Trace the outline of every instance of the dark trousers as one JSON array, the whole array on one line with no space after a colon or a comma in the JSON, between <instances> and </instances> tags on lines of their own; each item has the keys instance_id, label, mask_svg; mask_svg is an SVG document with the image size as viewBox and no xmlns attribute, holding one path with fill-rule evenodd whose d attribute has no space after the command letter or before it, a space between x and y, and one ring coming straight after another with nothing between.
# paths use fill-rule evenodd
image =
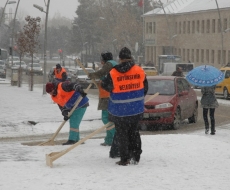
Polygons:
<instances>
[{"instance_id":1,"label":"dark trousers","mask_svg":"<svg viewBox=\"0 0 230 190\"><path fill-rule=\"evenodd\" d=\"M203 117L205 125L205 128L208 129L209 129L208 113L209 110L209 114L211 123L211 131L214 132L215 132L215 117L214 119L215 108L203 108Z\"/></svg>"},{"instance_id":2,"label":"dark trousers","mask_svg":"<svg viewBox=\"0 0 230 190\"><path fill-rule=\"evenodd\" d=\"M140 135L138 129L138 122L133 123L133 122L128 121L124 122L117 122L119 121L115 122L116 133L119 143L119 147L121 160L122 162L126 162L128 160L132 157L137 161L139 162L141 153L142 153L141 146L141 140Z\"/></svg>"}]
</instances>

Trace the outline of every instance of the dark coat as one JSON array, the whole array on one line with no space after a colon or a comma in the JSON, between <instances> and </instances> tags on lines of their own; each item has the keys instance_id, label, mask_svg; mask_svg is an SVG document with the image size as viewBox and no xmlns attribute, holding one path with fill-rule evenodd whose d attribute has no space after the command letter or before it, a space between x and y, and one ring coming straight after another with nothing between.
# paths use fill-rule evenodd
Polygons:
<instances>
[{"instance_id":1,"label":"dark coat","mask_svg":"<svg viewBox=\"0 0 230 190\"><path fill-rule=\"evenodd\" d=\"M216 99L215 94L215 86L210 86L212 87L202 87L201 90L202 95L201 102L201 107L204 108L217 108L219 105Z\"/></svg>"},{"instance_id":2,"label":"dark coat","mask_svg":"<svg viewBox=\"0 0 230 190\"><path fill-rule=\"evenodd\" d=\"M135 123L139 121L143 116L143 113L133 116L119 117L112 115L109 112L109 120L113 122L119 122L126 121L124 122L130 121L130 123ZM116 69L118 72L125 73L131 69L135 64L131 59L127 59L129 60L124 60L123 62L118 65L117 65L113 68ZM113 88L114 88L112 79L110 74L109 74L104 78L106 79L103 79L101 84L102 88L109 92L112 92ZM148 82L145 76L144 85L144 95L146 95L148 90Z\"/></svg>"},{"instance_id":3,"label":"dark coat","mask_svg":"<svg viewBox=\"0 0 230 190\"><path fill-rule=\"evenodd\" d=\"M94 79L100 79L108 74L109 74L110 71L113 67L112 63L108 62L104 63L101 69L93 73L89 73L89 78ZM107 110L108 106L108 104L109 98L100 98L99 96L98 109L99 110Z\"/></svg>"}]
</instances>

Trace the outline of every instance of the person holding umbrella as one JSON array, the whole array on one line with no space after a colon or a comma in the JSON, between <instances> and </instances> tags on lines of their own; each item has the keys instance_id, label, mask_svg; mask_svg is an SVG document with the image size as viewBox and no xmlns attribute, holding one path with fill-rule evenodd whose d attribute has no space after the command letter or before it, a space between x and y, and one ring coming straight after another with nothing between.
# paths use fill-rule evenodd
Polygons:
<instances>
[{"instance_id":1,"label":"person holding umbrella","mask_svg":"<svg viewBox=\"0 0 230 190\"><path fill-rule=\"evenodd\" d=\"M205 134L208 134L209 130L209 124L207 114L208 114L208 110L210 111L211 129L211 135L215 135L215 120L214 116L215 110L218 106L218 103L215 96L215 85L219 83L224 80L224 74L218 69L212 66L208 65L204 65L193 68L187 75L186 78L188 82L195 86L200 86L202 95L201 101L201 105L203 109L203 117L205 124Z\"/></svg>"},{"instance_id":2,"label":"person holding umbrella","mask_svg":"<svg viewBox=\"0 0 230 190\"><path fill-rule=\"evenodd\" d=\"M209 114L211 123L211 135L215 135L216 130L215 129L215 118L214 116L215 110L219 105L216 99L215 94L215 86L210 86L212 87L202 87L201 90L202 95L201 102L201 106L203 109L203 117L205 125L205 134L208 134L209 130L208 112L209 110Z\"/></svg>"}]
</instances>

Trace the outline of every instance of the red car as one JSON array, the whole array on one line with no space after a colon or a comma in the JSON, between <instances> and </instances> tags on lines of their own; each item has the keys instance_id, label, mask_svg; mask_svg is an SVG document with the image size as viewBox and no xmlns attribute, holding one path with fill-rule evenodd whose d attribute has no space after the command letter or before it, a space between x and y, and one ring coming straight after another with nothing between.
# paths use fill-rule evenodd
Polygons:
<instances>
[{"instance_id":1,"label":"red car","mask_svg":"<svg viewBox=\"0 0 230 190\"><path fill-rule=\"evenodd\" d=\"M159 125L165 126L169 126L174 129L178 129L182 120L188 119L189 123L196 123L198 114L198 102L196 93L190 85L185 78L181 77L169 76L147 76L149 89L145 99L146 100L152 95L159 92L159 95L149 101L145 103L145 106L143 118L140 122L140 128L145 131L149 127L156 127Z\"/></svg>"}]
</instances>

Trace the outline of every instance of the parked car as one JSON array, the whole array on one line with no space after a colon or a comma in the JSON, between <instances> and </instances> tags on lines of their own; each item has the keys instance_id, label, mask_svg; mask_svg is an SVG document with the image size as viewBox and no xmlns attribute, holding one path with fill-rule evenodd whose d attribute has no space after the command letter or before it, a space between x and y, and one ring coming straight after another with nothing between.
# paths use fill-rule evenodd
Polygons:
<instances>
[{"instance_id":1,"label":"parked car","mask_svg":"<svg viewBox=\"0 0 230 190\"><path fill-rule=\"evenodd\" d=\"M196 123L198 114L198 102L196 93L190 85L185 78L181 77L169 76L147 76L148 84L149 89L145 98L146 100L152 95L159 92L159 95L149 101L145 103L143 119L140 122L140 127L143 131L150 127L154 127L165 126L170 127L174 129L178 129L182 120L188 119L189 123Z\"/></svg>"},{"instance_id":2,"label":"parked car","mask_svg":"<svg viewBox=\"0 0 230 190\"><path fill-rule=\"evenodd\" d=\"M67 73L67 79L72 82L76 82L76 74L77 70L73 68L69 68L61 66L64 68L65 68L65 69ZM48 81L51 82L53 81L54 76L52 74L54 70L56 67L57 66L55 66L51 68L48 74Z\"/></svg>"},{"instance_id":3,"label":"parked car","mask_svg":"<svg viewBox=\"0 0 230 190\"><path fill-rule=\"evenodd\" d=\"M2 60L0 60L0 66L1 66L5 69L6 69L6 65L4 61Z\"/></svg>"},{"instance_id":4,"label":"parked car","mask_svg":"<svg viewBox=\"0 0 230 190\"><path fill-rule=\"evenodd\" d=\"M8 68L11 68L12 64L13 63L17 61L20 61L20 58L16 56L11 57L13 56L9 56L8 66L7 64ZM13 60L13 61L12 62L12 60Z\"/></svg>"},{"instance_id":5,"label":"parked car","mask_svg":"<svg viewBox=\"0 0 230 190\"><path fill-rule=\"evenodd\" d=\"M25 71L28 76L32 71L33 73L34 74L43 75L43 69L40 65L39 63L33 63L33 69L32 67L32 63L29 63L26 68L26 71Z\"/></svg>"},{"instance_id":6,"label":"parked car","mask_svg":"<svg viewBox=\"0 0 230 190\"><path fill-rule=\"evenodd\" d=\"M145 72L147 76L153 76L158 75L158 72L156 68L154 67L146 66L142 66L142 67Z\"/></svg>"},{"instance_id":7,"label":"parked car","mask_svg":"<svg viewBox=\"0 0 230 190\"><path fill-rule=\"evenodd\" d=\"M22 60L26 63L31 63L32 61L32 57L29 55L25 55ZM39 63L40 61L40 59L38 57L34 56L33 57L33 63Z\"/></svg>"},{"instance_id":8,"label":"parked car","mask_svg":"<svg viewBox=\"0 0 230 190\"><path fill-rule=\"evenodd\" d=\"M0 67L0 78L6 78L6 70L1 64Z\"/></svg>"},{"instance_id":9,"label":"parked car","mask_svg":"<svg viewBox=\"0 0 230 190\"><path fill-rule=\"evenodd\" d=\"M19 69L20 65L20 61L16 61L16 63L15 61L11 67L11 69ZM21 61L21 68L24 70L26 70L27 64L23 61Z\"/></svg>"},{"instance_id":10,"label":"parked car","mask_svg":"<svg viewBox=\"0 0 230 190\"><path fill-rule=\"evenodd\" d=\"M215 94L220 95L221 95L226 99L228 99L230 94L229 95L230 91L230 67L223 67L219 69L224 73L224 80L218 84L216 86L215 90Z\"/></svg>"}]
</instances>

